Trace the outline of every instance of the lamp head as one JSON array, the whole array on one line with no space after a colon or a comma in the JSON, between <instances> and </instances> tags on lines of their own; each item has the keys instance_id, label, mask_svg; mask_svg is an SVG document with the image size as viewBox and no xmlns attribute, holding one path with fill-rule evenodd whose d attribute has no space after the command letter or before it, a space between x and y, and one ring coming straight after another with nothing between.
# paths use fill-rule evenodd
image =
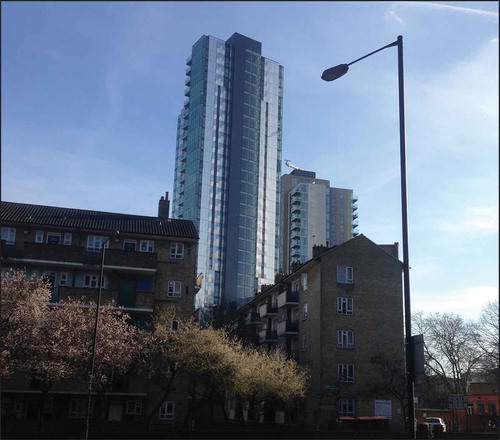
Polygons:
<instances>
[{"instance_id":1,"label":"lamp head","mask_svg":"<svg viewBox=\"0 0 500 440\"><path fill-rule=\"evenodd\" d=\"M349 68L347 64L342 64L335 66L328 69L324 71L321 77L324 80L329 82L337 79L344 75L348 70Z\"/></svg>"}]
</instances>

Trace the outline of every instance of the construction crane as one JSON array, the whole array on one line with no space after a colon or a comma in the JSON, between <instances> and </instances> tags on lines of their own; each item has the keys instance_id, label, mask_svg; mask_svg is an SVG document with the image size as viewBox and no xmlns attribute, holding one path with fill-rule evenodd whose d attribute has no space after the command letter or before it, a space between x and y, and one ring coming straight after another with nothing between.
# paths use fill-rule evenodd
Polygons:
<instances>
[{"instance_id":1,"label":"construction crane","mask_svg":"<svg viewBox=\"0 0 500 440\"><path fill-rule=\"evenodd\" d=\"M285 160L285 165L296 170L305 171L307 171L293 164L288 160Z\"/></svg>"}]
</instances>

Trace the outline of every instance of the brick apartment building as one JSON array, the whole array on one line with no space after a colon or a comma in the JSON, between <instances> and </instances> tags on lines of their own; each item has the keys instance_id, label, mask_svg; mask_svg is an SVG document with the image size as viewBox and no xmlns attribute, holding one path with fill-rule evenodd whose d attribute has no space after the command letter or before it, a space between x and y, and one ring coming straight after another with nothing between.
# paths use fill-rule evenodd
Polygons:
<instances>
[{"instance_id":1,"label":"brick apartment building","mask_svg":"<svg viewBox=\"0 0 500 440\"><path fill-rule=\"evenodd\" d=\"M7 202L1 202L1 227L2 237L1 262L2 274L10 268L24 269L28 275L37 274L50 280L53 287L52 302L68 298L83 298L96 301L103 243L106 248L104 267L104 281L101 301L113 300L131 316L132 324L142 327L150 321L155 305L175 305L181 318L191 317L194 307L197 245L198 235L193 222L169 218L168 194L160 198L157 217L151 217ZM108 392L109 421L140 421L148 409L148 397L156 386L131 378ZM49 422L64 428L85 417L86 384L54 384L45 416ZM35 422L38 414L38 391L27 382L14 379L2 384L2 409L8 417L26 427L31 421ZM156 418L156 423L172 424L183 420L182 410L186 407L187 392L180 385L170 401L164 404Z\"/></svg>"},{"instance_id":2,"label":"brick apartment building","mask_svg":"<svg viewBox=\"0 0 500 440\"><path fill-rule=\"evenodd\" d=\"M279 348L297 360L300 365L307 368L310 376L305 404L297 412L296 422L325 428L333 426L338 417L365 417L383 416L388 418L391 428L402 429L404 424L402 408L397 400L388 393L367 397L366 388L383 379L371 363L373 356L385 354L404 367L404 339L402 283L402 264L398 259L398 245L377 245L362 234L342 244L331 248L315 246L313 258L271 286L264 286L254 300L240 310L240 331L243 337L249 338L269 350ZM275 414L275 420L284 420L284 414Z\"/></svg>"}]
</instances>

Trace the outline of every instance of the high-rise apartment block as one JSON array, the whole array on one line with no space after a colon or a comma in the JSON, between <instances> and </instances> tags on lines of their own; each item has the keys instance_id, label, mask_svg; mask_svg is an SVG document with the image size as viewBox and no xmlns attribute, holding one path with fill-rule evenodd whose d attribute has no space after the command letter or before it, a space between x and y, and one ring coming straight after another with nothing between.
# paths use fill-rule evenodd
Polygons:
<instances>
[{"instance_id":1,"label":"high-rise apartment block","mask_svg":"<svg viewBox=\"0 0 500 440\"><path fill-rule=\"evenodd\" d=\"M285 273L289 273L294 263L303 263L312 258L312 250L314 245L322 245L331 246L340 244L358 235L357 208L357 196L353 195L353 190L330 187L330 181L316 178L316 172L302 170L293 166L294 170L289 174L282 176L281 181L282 190L281 199L282 206L281 219L281 270Z\"/></svg>"},{"instance_id":2,"label":"high-rise apartment block","mask_svg":"<svg viewBox=\"0 0 500 440\"><path fill-rule=\"evenodd\" d=\"M214 305L241 305L252 298L260 285L272 283L278 264L276 240L279 226L279 182L281 171L282 96L283 92L283 67L261 55L261 43L236 33L226 41L210 36L203 36L194 44L191 56L187 59L185 101L178 120L173 209L173 218L192 220L199 232L198 272L203 274L203 283L197 297L197 305L203 307Z\"/></svg>"}]
</instances>

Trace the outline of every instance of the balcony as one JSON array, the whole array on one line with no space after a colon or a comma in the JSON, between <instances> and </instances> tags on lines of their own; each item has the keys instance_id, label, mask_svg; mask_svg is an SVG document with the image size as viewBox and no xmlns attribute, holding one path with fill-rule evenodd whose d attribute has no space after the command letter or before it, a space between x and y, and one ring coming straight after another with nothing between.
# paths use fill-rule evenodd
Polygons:
<instances>
[{"instance_id":1,"label":"balcony","mask_svg":"<svg viewBox=\"0 0 500 440\"><path fill-rule=\"evenodd\" d=\"M189 98L186 98L184 101L184 107L185 109L189 108L189 104L190 104Z\"/></svg>"},{"instance_id":2,"label":"balcony","mask_svg":"<svg viewBox=\"0 0 500 440\"><path fill-rule=\"evenodd\" d=\"M359 222L356 220L355 219L352 223L352 228L354 229L358 227L359 226Z\"/></svg>"},{"instance_id":3,"label":"balcony","mask_svg":"<svg viewBox=\"0 0 500 440\"><path fill-rule=\"evenodd\" d=\"M78 300L85 296L85 302L92 302L96 303L98 296L98 289L92 288L83 288L60 286L59 289L59 300L76 299ZM103 288L101 296L101 304L105 304L112 301L116 304L118 301L118 291L107 290Z\"/></svg>"},{"instance_id":4,"label":"balcony","mask_svg":"<svg viewBox=\"0 0 500 440\"><path fill-rule=\"evenodd\" d=\"M190 55L186 60L186 65L191 66L192 62L192 56Z\"/></svg>"},{"instance_id":5,"label":"balcony","mask_svg":"<svg viewBox=\"0 0 500 440\"><path fill-rule=\"evenodd\" d=\"M353 203L352 206L352 210L353 212L357 210L358 209L358 205L355 203Z\"/></svg>"},{"instance_id":6,"label":"balcony","mask_svg":"<svg viewBox=\"0 0 500 440\"><path fill-rule=\"evenodd\" d=\"M101 252L91 252L80 246L67 246L54 244L26 242L24 248L24 254L18 258L33 260L42 260L45 262L52 262L56 265L69 265L74 266L74 263L78 263L83 266L99 266L101 263ZM139 269L157 269L157 253L151 253L106 249L105 260L105 266L110 266Z\"/></svg>"},{"instance_id":7,"label":"balcony","mask_svg":"<svg viewBox=\"0 0 500 440\"><path fill-rule=\"evenodd\" d=\"M260 324L261 321L260 314L256 312L250 312L245 318L245 325L256 325Z\"/></svg>"},{"instance_id":8,"label":"balcony","mask_svg":"<svg viewBox=\"0 0 500 440\"><path fill-rule=\"evenodd\" d=\"M280 336L285 336L298 335L299 329L299 325L298 321L291 321L287 320L279 323L278 322L277 329L277 335Z\"/></svg>"},{"instance_id":9,"label":"balcony","mask_svg":"<svg viewBox=\"0 0 500 440\"><path fill-rule=\"evenodd\" d=\"M190 86L191 82L191 77L189 76L187 77L186 77L185 81L185 85L188 86Z\"/></svg>"},{"instance_id":10,"label":"balcony","mask_svg":"<svg viewBox=\"0 0 500 440\"><path fill-rule=\"evenodd\" d=\"M263 330L259 332L259 343L274 343L278 341L277 331L273 330Z\"/></svg>"},{"instance_id":11,"label":"balcony","mask_svg":"<svg viewBox=\"0 0 500 440\"><path fill-rule=\"evenodd\" d=\"M358 196L353 194L352 197L352 202L354 203L358 201Z\"/></svg>"},{"instance_id":12,"label":"balcony","mask_svg":"<svg viewBox=\"0 0 500 440\"><path fill-rule=\"evenodd\" d=\"M186 68L186 75L189 76L191 75L191 67L189 64Z\"/></svg>"},{"instance_id":13,"label":"balcony","mask_svg":"<svg viewBox=\"0 0 500 440\"><path fill-rule=\"evenodd\" d=\"M354 212L352 216L353 220L358 218L358 213L356 212Z\"/></svg>"},{"instance_id":14,"label":"balcony","mask_svg":"<svg viewBox=\"0 0 500 440\"><path fill-rule=\"evenodd\" d=\"M278 309L277 304L273 304L270 303L260 306L259 310L259 314L261 318L263 318L267 316L277 316L278 314Z\"/></svg>"},{"instance_id":15,"label":"balcony","mask_svg":"<svg viewBox=\"0 0 500 440\"><path fill-rule=\"evenodd\" d=\"M279 295L277 300L278 308L298 306L299 302L299 292L297 291L290 291L288 292L284 292Z\"/></svg>"},{"instance_id":16,"label":"balcony","mask_svg":"<svg viewBox=\"0 0 500 440\"><path fill-rule=\"evenodd\" d=\"M297 204L299 204L300 206L301 200L300 196L292 196L290 202L292 205Z\"/></svg>"},{"instance_id":17,"label":"balcony","mask_svg":"<svg viewBox=\"0 0 500 440\"><path fill-rule=\"evenodd\" d=\"M189 87L185 87L184 94L184 96L189 97L190 95L190 87L188 86Z\"/></svg>"}]
</instances>

